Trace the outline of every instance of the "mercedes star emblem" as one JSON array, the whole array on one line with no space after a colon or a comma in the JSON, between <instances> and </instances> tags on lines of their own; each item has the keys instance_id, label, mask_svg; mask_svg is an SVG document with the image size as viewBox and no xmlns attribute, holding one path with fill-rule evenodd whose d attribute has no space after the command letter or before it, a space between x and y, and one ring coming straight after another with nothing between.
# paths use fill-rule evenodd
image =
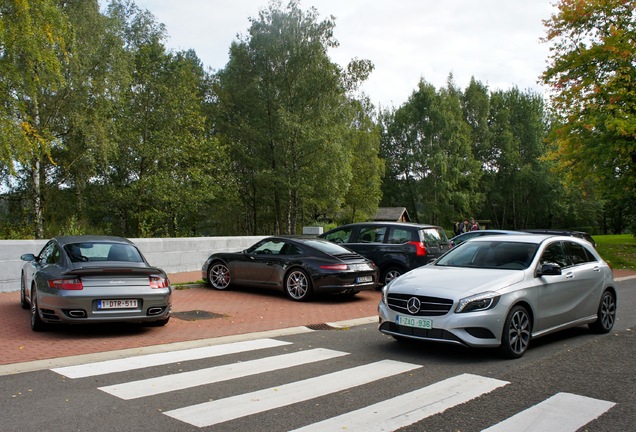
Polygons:
<instances>
[{"instance_id":1,"label":"mercedes star emblem","mask_svg":"<svg viewBox=\"0 0 636 432\"><path fill-rule=\"evenodd\" d=\"M407 310L412 314L416 314L420 311L421 303L419 299L415 297L412 297L408 300L407 305Z\"/></svg>"}]
</instances>

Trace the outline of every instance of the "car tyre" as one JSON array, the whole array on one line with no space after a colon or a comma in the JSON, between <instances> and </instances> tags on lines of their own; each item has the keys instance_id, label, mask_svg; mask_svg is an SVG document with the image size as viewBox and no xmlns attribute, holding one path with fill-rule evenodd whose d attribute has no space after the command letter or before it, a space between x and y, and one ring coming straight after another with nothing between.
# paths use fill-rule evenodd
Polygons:
<instances>
[{"instance_id":1,"label":"car tyre","mask_svg":"<svg viewBox=\"0 0 636 432\"><path fill-rule=\"evenodd\" d=\"M608 290L603 293L598 309L597 316L597 320L589 325L589 328L594 332L603 334L610 332L614 325L616 317L616 313L617 307L615 294Z\"/></svg>"},{"instance_id":2,"label":"car tyre","mask_svg":"<svg viewBox=\"0 0 636 432\"><path fill-rule=\"evenodd\" d=\"M35 288L32 288L31 293L31 314L30 312L31 327L33 331L38 332L44 331L46 327L45 323L42 320L39 314L38 302L37 301L37 296Z\"/></svg>"},{"instance_id":3,"label":"car tyre","mask_svg":"<svg viewBox=\"0 0 636 432\"><path fill-rule=\"evenodd\" d=\"M231 278L230 272L228 267L222 262L213 262L209 268L208 273L208 281L212 287L218 290L225 290L230 286Z\"/></svg>"},{"instance_id":4,"label":"car tyre","mask_svg":"<svg viewBox=\"0 0 636 432\"><path fill-rule=\"evenodd\" d=\"M22 309L29 309L29 304L26 299L26 289L25 285L26 283L24 274L23 273L21 277L20 296L20 301Z\"/></svg>"},{"instance_id":5,"label":"car tyre","mask_svg":"<svg viewBox=\"0 0 636 432\"><path fill-rule=\"evenodd\" d=\"M531 319L525 307L518 305L511 309L506 318L504 325L500 350L503 356L511 359L520 358L526 351L530 342L531 332Z\"/></svg>"},{"instance_id":6,"label":"car tyre","mask_svg":"<svg viewBox=\"0 0 636 432\"><path fill-rule=\"evenodd\" d=\"M400 276L404 273L402 269L398 268L399 267L392 266L383 271L381 279L383 284L386 285L394 279Z\"/></svg>"},{"instance_id":7,"label":"car tyre","mask_svg":"<svg viewBox=\"0 0 636 432\"><path fill-rule=\"evenodd\" d=\"M295 301L307 301L312 297L313 293L312 283L306 272L300 269L293 269L286 275L284 285L284 291L288 297Z\"/></svg>"}]
</instances>

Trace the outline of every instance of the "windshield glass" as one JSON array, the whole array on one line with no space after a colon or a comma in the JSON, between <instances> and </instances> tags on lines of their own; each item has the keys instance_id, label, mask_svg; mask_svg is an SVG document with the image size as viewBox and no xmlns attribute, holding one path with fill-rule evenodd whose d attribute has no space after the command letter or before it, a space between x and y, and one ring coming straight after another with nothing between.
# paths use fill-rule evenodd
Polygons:
<instances>
[{"instance_id":1,"label":"windshield glass","mask_svg":"<svg viewBox=\"0 0 636 432\"><path fill-rule=\"evenodd\" d=\"M493 240L491 241L477 241L465 242L454 248L438 260L435 265L440 266L467 267L497 269L526 269L532 261L538 248L538 244L530 243Z\"/></svg>"}]
</instances>

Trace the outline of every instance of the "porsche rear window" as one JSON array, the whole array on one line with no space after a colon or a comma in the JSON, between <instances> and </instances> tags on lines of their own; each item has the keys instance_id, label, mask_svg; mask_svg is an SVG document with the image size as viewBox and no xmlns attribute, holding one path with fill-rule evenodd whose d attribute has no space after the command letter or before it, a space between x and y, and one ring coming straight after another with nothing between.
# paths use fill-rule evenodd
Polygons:
<instances>
[{"instance_id":1,"label":"porsche rear window","mask_svg":"<svg viewBox=\"0 0 636 432\"><path fill-rule=\"evenodd\" d=\"M78 243L65 245L64 248L69 257L72 262L103 261L144 262L141 255L134 246L126 244L114 243L93 242L89 243Z\"/></svg>"}]
</instances>

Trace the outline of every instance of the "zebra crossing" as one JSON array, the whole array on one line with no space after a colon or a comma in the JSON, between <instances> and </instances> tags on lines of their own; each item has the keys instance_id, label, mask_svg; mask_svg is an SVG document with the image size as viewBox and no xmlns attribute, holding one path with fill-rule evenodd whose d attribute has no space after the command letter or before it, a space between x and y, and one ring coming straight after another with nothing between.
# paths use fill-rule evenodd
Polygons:
<instances>
[{"instance_id":1,"label":"zebra crossing","mask_svg":"<svg viewBox=\"0 0 636 432\"><path fill-rule=\"evenodd\" d=\"M198 403L166 411L161 414L188 424L202 428L261 413L343 391L354 391L364 385L422 369L422 365L393 360L381 360L246 393ZM439 413L507 386L509 382L471 374L461 374L412 391L296 429L302 432L339 430L356 431L390 431L411 425ZM345 357L350 353L322 348L313 348L280 354L266 354L255 359L97 387L101 391L122 400L138 399L206 385L212 385L304 365L321 364ZM562 432L575 431L612 408L615 403L567 393L558 393L544 401L486 429L490 432L558 430ZM271 339L259 339L227 344L133 357L51 369L56 373L71 379L77 379L106 375L183 362L231 355L268 349L284 349L293 343Z\"/></svg>"}]
</instances>

